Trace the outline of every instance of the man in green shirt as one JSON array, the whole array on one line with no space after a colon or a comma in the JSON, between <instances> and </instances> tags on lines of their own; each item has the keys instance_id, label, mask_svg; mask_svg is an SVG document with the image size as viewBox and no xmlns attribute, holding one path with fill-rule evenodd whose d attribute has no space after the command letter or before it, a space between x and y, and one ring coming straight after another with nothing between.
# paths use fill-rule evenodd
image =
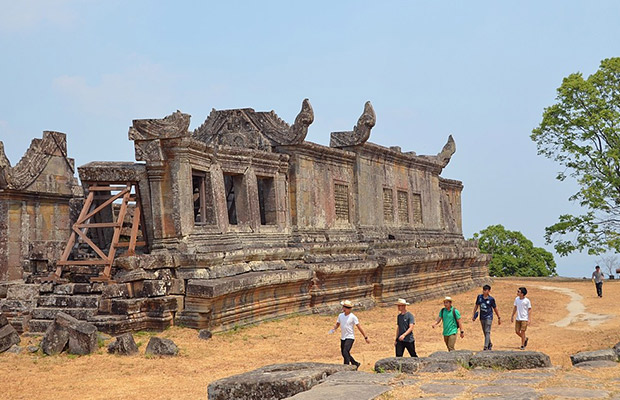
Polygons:
<instances>
[{"instance_id":1,"label":"man in green shirt","mask_svg":"<svg viewBox=\"0 0 620 400\"><path fill-rule=\"evenodd\" d=\"M456 335L460 329L460 337L464 338L464 331L461 322L461 316L459 311L452 306L452 301L451 297L445 297L443 302L445 307L440 310L439 315L436 321L432 326L433 330L442 320L443 326L443 331L444 341L447 347L448 351L455 351Z\"/></svg>"}]
</instances>

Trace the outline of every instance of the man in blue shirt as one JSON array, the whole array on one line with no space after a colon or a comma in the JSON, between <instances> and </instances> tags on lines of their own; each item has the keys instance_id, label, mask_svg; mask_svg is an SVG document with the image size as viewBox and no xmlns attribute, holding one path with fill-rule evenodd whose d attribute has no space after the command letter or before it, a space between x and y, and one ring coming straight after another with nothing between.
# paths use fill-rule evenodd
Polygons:
<instances>
[{"instance_id":1,"label":"man in blue shirt","mask_svg":"<svg viewBox=\"0 0 620 400\"><path fill-rule=\"evenodd\" d=\"M488 284L483 286L483 293L477 296L475 306L473 313L472 321L475 321L478 315L478 310L480 307L480 320L485 339L483 350L492 350L491 333L491 328L493 320L493 312L497 313L498 325L501 324L501 319L496 304L495 299L490 294L491 288Z\"/></svg>"}]
</instances>

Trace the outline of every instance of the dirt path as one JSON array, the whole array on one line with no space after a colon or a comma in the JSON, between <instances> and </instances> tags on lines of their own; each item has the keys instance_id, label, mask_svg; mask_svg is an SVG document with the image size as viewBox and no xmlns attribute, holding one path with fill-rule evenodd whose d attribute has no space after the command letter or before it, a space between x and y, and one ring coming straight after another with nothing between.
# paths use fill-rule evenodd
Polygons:
<instances>
[{"instance_id":1,"label":"dirt path","mask_svg":"<svg viewBox=\"0 0 620 400\"><path fill-rule=\"evenodd\" d=\"M587 322L590 327L595 327L613 317L612 315L597 314L586 312L586 306L582 303L583 297L572 289L552 286L540 286L539 289L554 291L569 296L571 301L565 306L569 313L566 317L556 322L552 323L552 325L560 327L570 327L571 324L579 322Z\"/></svg>"}]
</instances>

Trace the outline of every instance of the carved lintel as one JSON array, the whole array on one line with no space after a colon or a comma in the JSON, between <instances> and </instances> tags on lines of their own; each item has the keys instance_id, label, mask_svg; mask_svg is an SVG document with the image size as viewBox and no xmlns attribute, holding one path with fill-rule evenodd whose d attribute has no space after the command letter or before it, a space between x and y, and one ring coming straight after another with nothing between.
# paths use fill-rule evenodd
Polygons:
<instances>
[{"instance_id":1,"label":"carved lintel","mask_svg":"<svg viewBox=\"0 0 620 400\"><path fill-rule=\"evenodd\" d=\"M447 142L442 149L440 153L437 154L437 160L441 165L443 167L447 166L452 156L456 152L456 147L455 142L452 136L450 134Z\"/></svg>"},{"instance_id":2,"label":"carved lintel","mask_svg":"<svg viewBox=\"0 0 620 400\"><path fill-rule=\"evenodd\" d=\"M177 111L162 119L141 119L133 120L133 125L129 130L129 139L136 141L176 138L189 135L188 129L190 122L190 115Z\"/></svg>"},{"instance_id":3,"label":"carved lintel","mask_svg":"<svg viewBox=\"0 0 620 400\"><path fill-rule=\"evenodd\" d=\"M369 138L371 129L376 125L376 116L374 110L370 101L367 101L364 106L364 110L358 121L357 125L353 129L353 131L337 132L332 132L331 134L330 147L343 147L359 145L365 143Z\"/></svg>"}]
</instances>

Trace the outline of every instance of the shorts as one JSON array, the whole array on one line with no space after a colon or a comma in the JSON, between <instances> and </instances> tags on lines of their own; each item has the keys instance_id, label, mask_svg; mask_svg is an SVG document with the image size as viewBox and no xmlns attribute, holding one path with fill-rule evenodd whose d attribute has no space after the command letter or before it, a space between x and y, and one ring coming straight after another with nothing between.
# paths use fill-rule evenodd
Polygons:
<instances>
[{"instance_id":1,"label":"shorts","mask_svg":"<svg viewBox=\"0 0 620 400\"><path fill-rule=\"evenodd\" d=\"M528 322L529 321L524 321L516 320L515 323L515 330L518 331L523 331L523 332L527 330Z\"/></svg>"}]
</instances>

